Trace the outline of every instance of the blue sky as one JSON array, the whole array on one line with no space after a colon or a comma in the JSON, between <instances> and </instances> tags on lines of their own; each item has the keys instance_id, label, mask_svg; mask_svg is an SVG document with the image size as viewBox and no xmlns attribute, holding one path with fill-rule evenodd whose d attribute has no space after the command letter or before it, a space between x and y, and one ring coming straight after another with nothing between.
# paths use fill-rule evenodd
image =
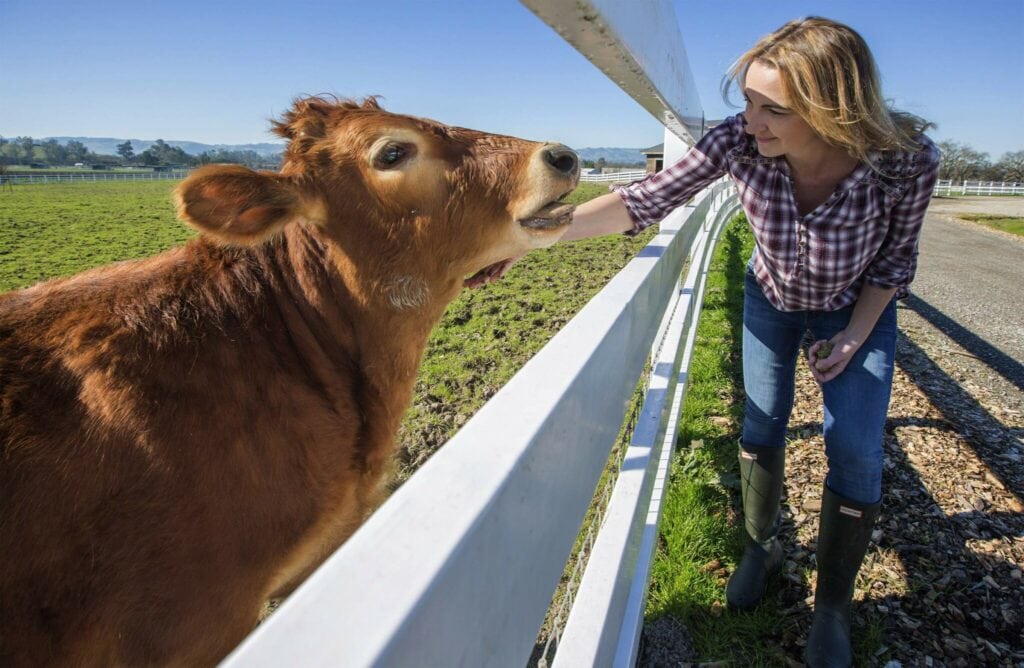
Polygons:
<instances>
[{"instance_id":1,"label":"blue sky","mask_svg":"<svg viewBox=\"0 0 1024 668\"><path fill-rule=\"evenodd\" d=\"M0 0L0 41L5 59L0 69L0 135L125 137L227 143L272 141L267 120L281 113L297 94L331 93L354 98L377 93L386 108L453 124L536 139L555 139L576 147L644 147L661 142L662 130L657 122L516 0L357 0L266 2L75 0ZM673 0L706 117L714 118L736 113L721 100L718 83L731 62L758 38L792 18L816 14L846 22L863 34L877 55L886 93L898 106L938 123L932 137L965 142L997 159L1006 151L1024 149L1024 0L727 0Z\"/></svg>"}]
</instances>

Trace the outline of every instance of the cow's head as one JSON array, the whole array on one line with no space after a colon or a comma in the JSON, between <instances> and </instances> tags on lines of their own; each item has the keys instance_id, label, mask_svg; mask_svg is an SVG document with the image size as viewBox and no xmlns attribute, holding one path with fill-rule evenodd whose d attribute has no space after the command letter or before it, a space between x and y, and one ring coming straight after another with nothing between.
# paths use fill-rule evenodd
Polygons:
<instances>
[{"instance_id":1,"label":"cow's head","mask_svg":"<svg viewBox=\"0 0 1024 668\"><path fill-rule=\"evenodd\" d=\"M227 244L261 244L292 223L319 229L345 263L350 263L363 279L412 295L423 289L448 291L461 284L464 277L532 249L553 245L571 222L572 206L558 201L576 186L579 174L577 155L563 145L539 143L443 125L434 121L388 113L371 98L360 104L312 98L298 100L273 129L288 140L282 173L257 172L238 166L211 166L198 170L176 189L180 216L205 234Z\"/></svg>"}]
</instances>

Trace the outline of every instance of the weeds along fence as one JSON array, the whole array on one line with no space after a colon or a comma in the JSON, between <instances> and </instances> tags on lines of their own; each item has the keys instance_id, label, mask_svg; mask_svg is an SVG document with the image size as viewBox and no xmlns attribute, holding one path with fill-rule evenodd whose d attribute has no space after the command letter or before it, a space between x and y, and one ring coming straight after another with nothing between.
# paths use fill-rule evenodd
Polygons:
<instances>
[{"instance_id":1,"label":"weeds along fence","mask_svg":"<svg viewBox=\"0 0 1024 668\"><path fill-rule=\"evenodd\" d=\"M1024 195L1024 183L1017 183L982 181L964 181L955 183L951 180L938 180L933 194L938 195L950 195L954 194L967 195Z\"/></svg>"},{"instance_id":2,"label":"weeds along fence","mask_svg":"<svg viewBox=\"0 0 1024 668\"><path fill-rule=\"evenodd\" d=\"M666 482L711 251L723 224L740 209L732 184L723 180L665 219L657 236L500 391L224 662L228 666L322 665L383 666L524 666L534 651L538 633L641 374L648 363L651 370L643 404L566 623L557 636L553 666L632 665L639 641L649 568L655 544L662 486Z\"/></svg>"}]
</instances>

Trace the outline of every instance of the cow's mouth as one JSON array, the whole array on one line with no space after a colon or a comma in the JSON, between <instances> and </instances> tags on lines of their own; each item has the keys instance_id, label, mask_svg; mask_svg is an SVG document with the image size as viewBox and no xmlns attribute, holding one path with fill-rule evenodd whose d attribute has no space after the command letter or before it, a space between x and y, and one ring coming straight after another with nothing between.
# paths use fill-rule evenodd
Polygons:
<instances>
[{"instance_id":1,"label":"cow's mouth","mask_svg":"<svg viewBox=\"0 0 1024 668\"><path fill-rule=\"evenodd\" d=\"M575 205L564 202L560 199L550 202L531 215L517 221L524 228L535 230L546 230L555 229L567 225L571 222Z\"/></svg>"},{"instance_id":2,"label":"cow's mouth","mask_svg":"<svg viewBox=\"0 0 1024 668\"><path fill-rule=\"evenodd\" d=\"M532 214L516 221L524 228L529 230L544 231L557 229L568 225L572 220L575 205L561 201L570 193L565 193L556 200L548 203ZM498 280L508 269L516 258L506 258L485 267L468 278L464 279L464 287L478 287Z\"/></svg>"}]
</instances>

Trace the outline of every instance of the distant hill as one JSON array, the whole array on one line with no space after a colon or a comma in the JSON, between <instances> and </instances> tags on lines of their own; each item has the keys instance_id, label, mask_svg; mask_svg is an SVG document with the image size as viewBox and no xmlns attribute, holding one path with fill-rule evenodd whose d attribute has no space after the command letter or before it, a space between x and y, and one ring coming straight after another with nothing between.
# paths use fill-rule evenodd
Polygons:
<instances>
[{"instance_id":1,"label":"distant hill","mask_svg":"<svg viewBox=\"0 0 1024 668\"><path fill-rule=\"evenodd\" d=\"M284 144L270 143L260 143L235 145L219 144L206 144L197 142L165 139L165 143L173 147L179 148L191 155L198 155L204 152L220 150L235 151L253 151L265 157L282 153L284 149ZM154 144L156 140L82 137L59 136L43 138L36 141L43 141L54 139L61 144L65 144L69 141L77 141L82 143L92 152L101 155L117 155L117 145L130 141L135 154L140 154Z\"/></svg>"},{"instance_id":2,"label":"distant hill","mask_svg":"<svg viewBox=\"0 0 1024 668\"><path fill-rule=\"evenodd\" d=\"M208 144L184 140L174 140L164 139L165 143L173 147L180 148L190 155L198 155L204 152L220 150L237 151L253 151L265 157L283 153L284 144L272 143L234 144ZM37 142L53 139L62 145L71 140L83 143L92 152L101 155L117 155L117 146L127 141L131 142L134 153L138 155L155 143L155 139L144 140L138 139L57 136L37 139ZM610 164L643 166L646 162L640 148L621 148L599 147L575 149L582 160L591 160L596 161L603 157Z\"/></svg>"},{"instance_id":3,"label":"distant hill","mask_svg":"<svg viewBox=\"0 0 1024 668\"><path fill-rule=\"evenodd\" d=\"M596 161L603 157L610 164L632 165L641 166L645 165L645 158L638 148L611 148L601 147L599 148L585 148L575 149L581 160L591 160Z\"/></svg>"}]
</instances>

